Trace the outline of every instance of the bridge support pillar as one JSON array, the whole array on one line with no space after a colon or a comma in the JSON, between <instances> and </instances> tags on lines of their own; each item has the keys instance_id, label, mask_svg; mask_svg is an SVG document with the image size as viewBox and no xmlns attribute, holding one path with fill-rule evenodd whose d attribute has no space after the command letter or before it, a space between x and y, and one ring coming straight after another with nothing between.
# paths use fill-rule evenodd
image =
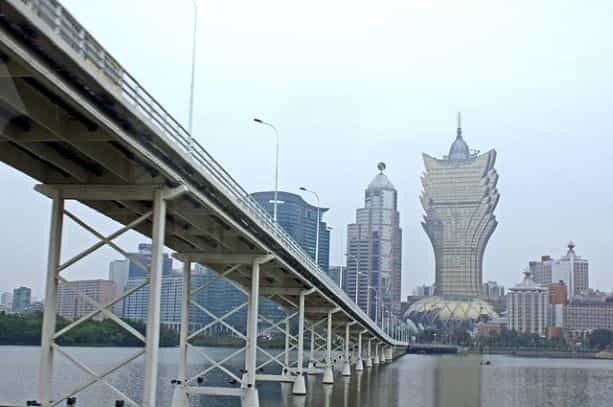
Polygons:
<instances>
[{"instance_id":1,"label":"bridge support pillar","mask_svg":"<svg viewBox=\"0 0 613 407\"><path fill-rule=\"evenodd\" d=\"M346 377L351 376L351 371L350 348L349 350L350 342L350 328L353 323L348 323L345 328L345 340L344 347L345 345L344 363L342 375Z\"/></svg>"},{"instance_id":2,"label":"bridge support pillar","mask_svg":"<svg viewBox=\"0 0 613 407\"><path fill-rule=\"evenodd\" d=\"M372 367L372 363L371 344L372 338L369 338L367 344L367 351L366 368L370 368Z\"/></svg>"},{"instance_id":3,"label":"bridge support pillar","mask_svg":"<svg viewBox=\"0 0 613 407\"><path fill-rule=\"evenodd\" d=\"M307 366L309 370L315 367L314 363L315 359L315 334L314 327L312 327L310 341L310 349L309 360Z\"/></svg>"},{"instance_id":4,"label":"bridge support pillar","mask_svg":"<svg viewBox=\"0 0 613 407\"><path fill-rule=\"evenodd\" d=\"M334 384L334 376L332 358L332 316L335 311L329 311L327 318L327 325L326 348L326 366L322 380L323 384Z\"/></svg>"},{"instance_id":5,"label":"bridge support pillar","mask_svg":"<svg viewBox=\"0 0 613 407\"><path fill-rule=\"evenodd\" d=\"M255 387L256 381L256 365L257 345L258 323L258 311L260 264L260 259L254 259L252 263L251 289L248 296L247 335L245 355L245 374L243 375L241 405L243 407L259 407L259 400L257 388Z\"/></svg>"},{"instance_id":6,"label":"bridge support pillar","mask_svg":"<svg viewBox=\"0 0 613 407\"><path fill-rule=\"evenodd\" d=\"M166 209L165 190L160 189L154 192L153 213L152 246L151 266L150 270L148 314L147 318L145 354L143 407L156 407L157 380L159 348L160 323L160 312L163 258L163 254L166 218Z\"/></svg>"},{"instance_id":7,"label":"bridge support pillar","mask_svg":"<svg viewBox=\"0 0 613 407\"><path fill-rule=\"evenodd\" d=\"M387 346L385 349L385 358L388 363L392 361L393 359L393 347L391 346Z\"/></svg>"},{"instance_id":8,"label":"bridge support pillar","mask_svg":"<svg viewBox=\"0 0 613 407\"><path fill-rule=\"evenodd\" d=\"M293 395L306 395L306 386L303 369L304 343L304 318L305 298L306 292L301 292L299 296L299 312L298 335L297 363L296 376L293 386L292 391Z\"/></svg>"},{"instance_id":9,"label":"bridge support pillar","mask_svg":"<svg viewBox=\"0 0 613 407\"><path fill-rule=\"evenodd\" d=\"M377 343L376 342L374 346L375 348L375 353L374 357L373 362L374 365L378 365L380 364L379 351L379 344Z\"/></svg>"},{"instance_id":10,"label":"bridge support pillar","mask_svg":"<svg viewBox=\"0 0 613 407\"><path fill-rule=\"evenodd\" d=\"M364 369L362 357L362 334L365 332L359 332L358 335L358 344L357 359L355 369L357 371L363 371Z\"/></svg>"},{"instance_id":11,"label":"bridge support pillar","mask_svg":"<svg viewBox=\"0 0 613 407\"><path fill-rule=\"evenodd\" d=\"M56 318L58 279L60 260L64 207L64 200L59 192L52 200L51 222L48 255L45 298L41 340L41 349L39 379L39 401L43 407L51 406L54 353L54 339L56 324Z\"/></svg>"},{"instance_id":12,"label":"bridge support pillar","mask_svg":"<svg viewBox=\"0 0 613 407\"><path fill-rule=\"evenodd\" d=\"M179 342L179 359L177 379L173 396L172 407L189 407L190 404L187 393L187 355L189 328L189 311L191 284L191 260L185 260L183 266L183 293L181 315L181 320Z\"/></svg>"}]
</instances>

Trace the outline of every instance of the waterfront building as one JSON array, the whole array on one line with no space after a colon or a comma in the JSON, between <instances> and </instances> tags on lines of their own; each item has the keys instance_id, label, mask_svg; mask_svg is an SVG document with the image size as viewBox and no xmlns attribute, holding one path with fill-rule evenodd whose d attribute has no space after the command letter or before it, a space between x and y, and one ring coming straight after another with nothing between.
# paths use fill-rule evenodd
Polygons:
<instances>
[{"instance_id":1,"label":"waterfront building","mask_svg":"<svg viewBox=\"0 0 613 407\"><path fill-rule=\"evenodd\" d=\"M207 284L206 288L195 294L192 299L217 317L221 317L231 310L245 303L247 299L245 294L225 279L217 279L217 272L195 263L191 278L191 289L194 290ZM160 322L166 327L178 330L180 326L181 316L181 307L183 296L183 273L174 272L162 278L160 309L161 313ZM149 294L149 286L147 285L126 298L123 307L123 318L145 321L147 317ZM261 315L268 319L278 321L286 316L285 312L277 304L266 298L261 298L259 307ZM190 329L198 329L212 321L212 316L190 303L189 314ZM223 320L240 331L245 331L247 316L245 307ZM207 329L207 334L233 334L229 329L221 324L217 324ZM145 280L128 280L125 290L129 290L141 284Z\"/></svg>"},{"instance_id":2,"label":"waterfront building","mask_svg":"<svg viewBox=\"0 0 613 407\"><path fill-rule=\"evenodd\" d=\"M82 280L72 281L68 283L60 282L58 286L57 295L57 314L62 317L68 320L75 320L95 310L95 306L83 298L79 293L83 294L94 300L100 304L104 304L110 302L116 298L118 292L116 283L108 280L97 279L95 280ZM99 313L95 319L103 319L105 314Z\"/></svg>"},{"instance_id":3,"label":"waterfront building","mask_svg":"<svg viewBox=\"0 0 613 407\"><path fill-rule=\"evenodd\" d=\"M0 296L0 305L4 306L5 307L11 308L13 298L12 293L8 292L3 292Z\"/></svg>"},{"instance_id":4,"label":"waterfront building","mask_svg":"<svg viewBox=\"0 0 613 407\"><path fill-rule=\"evenodd\" d=\"M479 297L481 291L482 277L482 261L487 244L497 225L494 214L499 198L497 187L498 175L495 169L496 151L492 149L484 154L470 150L462 135L460 118L458 115L458 125L456 138L450 147L449 154L439 159L423 153L425 172L422 178L422 186L421 203L425 212L422 225L432 244L435 256L435 279L436 295L469 298Z\"/></svg>"},{"instance_id":5,"label":"waterfront building","mask_svg":"<svg viewBox=\"0 0 613 407\"><path fill-rule=\"evenodd\" d=\"M342 289L346 289L345 288L346 266L331 266L328 274L332 280L336 283L336 285L342 288Z\"/></svg>"},{"instance_id":6,"label":"waterfront building","mask_svg":"<svg viewBox=\"0 0 613 407\"><path fill-rule=\"evenodd\" d=\"M114 281L116 285L119 292L123 292L129 278L130 260L126 259L121 260L113 260L109 265L109 280Z\"/></svg>"},{"instance_id":7,"label":"waterfront building","mask_svg":"<svg viewBox=\"0 0 613 407\"><path fill-rule=\"evenodd\" d=\"M16 313L24 313L31 304L31 290L29 287L25 287L21 286L13 290L12 301L12 311Z\"/></svg>"},{"instance_id":8,"label":"waterfront building","mask_svg":"<svg viewBox=\"0 0 613 407\"><path fill-rule=\"evenodd\" d=\"M345 283L345 290L351 298L355 300L357 291L357 303L362 309L367 310L367 303L371 306L367 312L371 318L381 321L385 311L397 316L400 314L401 291L401 253L402 233L399 223L397 192L395 188L383 171L387 168L384 163L378 163L379 172L370 183L365 191L365 206L356 210L356 222L347 226L347 269Z\"/></svg>"},{"instance_id":9,"label":"waterfront building","mask_svg":"<svg viewBox=\"0 0 613 407\"><path fill-rule=\"evenodd\" d=\"M562 328L564 325L564 308L568 301L568 288L563 280L557 283L549 284L547 286L549 295L550 311L549 326L558 328ZM551 334L547 335L551 337Z\"/></svg>"},{"instance_id":10,"label":"waterfront building","mask_svg":"<svg viewBox=\"0 0 613 407\"><path fill-rule=\"evenodd\" d=\"M564 329L574 337L590 332L596 329L604 329L613 330L613 297L572 298L564 309Z\"/></svg>"},{"instance_id":11,"label":"waterfront building","mask_svg":"<svg viewBox=\"0 0 613 407\"><path fill-rule=\"evenodd\" d=\"M505 296L505 290L504 286L500 285L494 281L488 281L482 284L481 291L481 296L485 298L500 298Z\"/></svg>"},{"instance_id":12,"label":"waterfront building","mask_svg":"<svg viewBox=\"0 0 613 407\"><path fill-rule=\"evenodd\" d=\"M548 325L549 297L548 289L535 283L530 273L525 271L523 281L518 284L514 287L509 289L507 296L507 314L508 328L522 333L544 335L545 329Z\"/></svg>"},{"instance_id":13,"label":"waterfront building","mask_svg":"<svg viewBox=\"0 0 613 407\"><path fill-rule=\"evenodd\" d=\"M325 223L322 219L328 208L317 207L306 202L300 195L288 192L278 191L277 198L277 221L284 229L314 261L316 248L318 245L318 263L321 269L327 272L329 268L330 238L330 231ZM250 194L258 204L273 217L275 191L264 191ZM319 228L319 243L317 246L317 228ZM319 219L316 218L319 212Z\"/></svg>"},{"instance_id":14,"label":"waterfront building","mask_svg":"<svg viewBox=\"0 0 613 407\"><path fill-rule=\"evenodd\" d=\"M568 243L567 254L559 259L554 261L552 267L552 277L553 281L564 281L568 288L568 297L576 296L588 290L589 288L589 264L588 260L576 255L574 243L572 241Z\"/></svg>"},{"instance_id":15,"label":"waterfront building","mask_svg":"<svg viewBox=\"0 0 613 407\"><path fill-rule=\"evenodd\" d=\"M529 261L529 270L532 275L535 282L540 285L547 285L553 283L552 276L552 265L554 261L551 256L547 255L541 256L541 261Z\"/></svg>"},{"instance_id":16,"label":"waterfront building","mask_svg":"<svg viewBox=\"0 0 613 407\"><path fill-rule=\"evenodd\" d=\"M432 285L422 285L415 287L413 291L413 295L417 297L426 297L433 296L434 294L434 286Z\"/></svg>"},{"instance_id":17,"label":"waterfront building","mask_svg":"<svg viewBox=\"0 0 613 407\"><path fill-rule=\"evenodd\" d=\"M126 259L121 260L116 260L112 261L109 265L109 280L115 282L118 295L122 294L125 290L129 278L130 260ZM123 300L116 303L113 308L113 312L121 316L123 311Z\"/></svg>"}]
</instances>

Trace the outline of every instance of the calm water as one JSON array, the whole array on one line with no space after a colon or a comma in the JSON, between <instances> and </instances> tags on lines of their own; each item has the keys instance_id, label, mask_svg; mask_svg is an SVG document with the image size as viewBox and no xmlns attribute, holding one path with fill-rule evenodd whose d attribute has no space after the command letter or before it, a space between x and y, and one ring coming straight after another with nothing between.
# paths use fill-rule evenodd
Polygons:
<instances>
[{"instance_id":1,"label":"calm water","mask_svg":"<svg viewBox=\"0 0 613 407\"><path fill-rule=\"evenodd\" d=\"M501 407L505 406L538 407L613 407L613 361L517 358L502 356L490 356L491 366L480 366L480 356L431 356L407 355L388 365L378 367L347 379L337 376L334 387L319 385L319 377L309 377L307 384L309 389L307 397L292 397L290 385L274 383L259 384L261 407L289 406L296 407L366 407L371 406L400 407ZM35 398L38 349L31 347L0 347L0 402L24 404L25 400ZM110 366L112 362L127 358L136 349L104 348L67 348L71 353L79 357L98 373ZM120 390L132 395L140 395L142 388L142 361L137 360L110 376L109 381ZM176 374L176 349L165 349L161 351L159 406L170 405L171 389L170 381ZM78 406L98 407L113 406L117 396L101 384L97 385L78 396ZM85 382L86 378L65 359L57 363L56 386L61 391L67 391ZM240 406L239 400L203 398L192 402L192 406ZM208 350L217 360L232 351L225 349ZM208 380L210 384L227 383L227 377L217 375ZM207 366L200 363L191 363L190 370L195 373ZM189 359L200 361L204 360L195 351ZM240 365L240 354L234 362L237 370ZM275 369L268 369L266 373L273 373Z\"/></svg>"}]
</instances>

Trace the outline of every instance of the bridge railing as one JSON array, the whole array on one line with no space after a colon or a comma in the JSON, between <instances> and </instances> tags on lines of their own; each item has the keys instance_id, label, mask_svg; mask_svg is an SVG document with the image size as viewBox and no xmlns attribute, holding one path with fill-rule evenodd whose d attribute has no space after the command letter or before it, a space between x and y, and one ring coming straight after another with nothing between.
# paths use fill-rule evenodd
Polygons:
<instances>
[{"instance_id":1,"label":"bridge railing","mask_svg":"<svg viewBox=\"0 0 613 407\"><path fill-rule=\"evenodd\" d=\"M17 0L32 10L56 35L55 40L59 39L87 63L93 65L98 73L132 106L138 110L148 121L168 139L174 142L173 148L177 149L194 165L205 171L219 189L262 227L285 245L285 249L302 262L312 273L316 273L321 282L338 297L350 304L354 301L336 284L302 248L257 202L212 156L200 143L196 141L182 125L128 72L118 63L86 29L56 0ZM371 319L358 307L354 310L365 320ZM376 328L384 335L380 328Z\"/></svg>"}]
</instances>

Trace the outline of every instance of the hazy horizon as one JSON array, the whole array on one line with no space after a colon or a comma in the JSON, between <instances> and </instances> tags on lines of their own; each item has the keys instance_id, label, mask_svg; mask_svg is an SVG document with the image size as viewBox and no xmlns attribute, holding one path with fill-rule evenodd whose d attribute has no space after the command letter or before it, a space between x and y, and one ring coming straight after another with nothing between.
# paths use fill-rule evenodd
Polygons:
<instances>
[{"instance_id":1,"label":"hazy horizon","mask_svg":"<svg viewBox=\"0 0 613 407\"><path fill-rule=\"evenodd\" d=\"M422 152L437 157L445 155L455 137L457 111L462 111L463 136L471 148L485 151L496 148L501 200L495 212L499 224L484 255L483 281L495 280L508 287L518 282L527 263L547 254L557 258L566 253L567 241L574 240L577 254L590 261L590 287L608 291L613 290L613 259L608 256L613 196L607 187L613 167L613 79L610 74L613 69L613 29L608 22L609 2L560 2L442 1L431 4L415 0L390 0L373 3L349 1L295 3L267 0L255 3L230 0L200 2L194 135L249 192L273 189L274 134L251 121L255 116L274 123L281 132L280 189L295 193L302 184L319 193L322 206L331 208L324 219L331 227L331 266L343 262L346 226L355 220L355 210L363 205L364 190L376 173L379 160L387 164L386 174L398 190L401 227L403 231L403 299L417 285L434 282L434 258L431 246L420 224L423 211L419 202ZM191 1L175 2L171 9L162 1L66 0L61 2L182 124L187 122L192 13ZM0 165L0 186L5 193L0 205L0 245L7 270L0 284L0 292L25 284L38 297L42 296L46 264L50 201L32 190L34 182L6 165ZM108 262L122 256L107 248L67 272L67 279L108 278ZM65 233L64 259L86 248L96 239L69 224ZM71 203L70 207L106 232L113 223ZM141 239L135 233L120 240L124 249L135 250Z\"/></svg>"}]
</instances>

